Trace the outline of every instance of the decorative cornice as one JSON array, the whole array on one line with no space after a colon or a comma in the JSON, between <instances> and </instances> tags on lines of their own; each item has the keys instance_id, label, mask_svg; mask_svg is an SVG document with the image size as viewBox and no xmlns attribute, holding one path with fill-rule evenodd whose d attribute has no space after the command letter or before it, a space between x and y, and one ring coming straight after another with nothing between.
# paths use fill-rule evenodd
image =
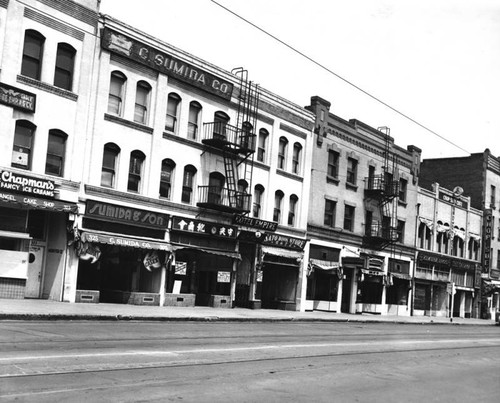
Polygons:
<instances>
[{"instance_id":1,"label":"decorative cornice","mask_svg":"<svg viewBox=\"0 0 500 403\"><path fill-rule=\"evenodd\" d=\"M104 116L104 120L110 121L131 128L145 132L149 134L153 134L153 128L134 122L125 119L112 115L105 113Z\"/></svg>"},{"instance_id":2,"label":"decorative cornice","mask_svg":"<svg viewBox=\"0 0 500 403\"><path fill-rule=\"evenodd\" d=\"M171 141L190 146L190 147L195 148L201 150L205 149L205 145L193 140L192 140L182 137L176 135L168 132L163 132L163 138ZM216 153L222 155L222 152L218 150L211 147L211 151L212 153Z\"/></svg>"},{"instance_id":3,"label":"decorative cornice","mask_svg":"<svg viewBox=\"0 0 500 403\"><path fill-rule=\"evenodd\" d=\"M17 75L17 82L25 84L59 96L63 97L72 101L78 101L78 95L70 91L65 90L34 79L21 75Z\"/></svg>"},{"instance_id":4,"label":"decorative cornice","mask_svg":"<svg viewBox=\"0 0 500 403\"><path fill-rule=\"evenodd\" d=\"M280 130L282 130L296 136L301 137L299 138L305 139L307 138L307 134L304 133L289 126L282 123L280 123Z\"/></svg>"},{"instance_id":5,"label":"decorative cornice","mask_svg":"<svg viewBox=\"0 0 500 403\"><path fill-rule=\"evenodd\" d=\"M24 13L24 17L40 23L53 29L70 36L78 40L83 41L85 33L72 27L38 12L34 10L29 8L25 8Z\"/></svg>"},{"instance_id":6,"label":"decorative cornice","mask_svg":"<svg viewBox=\"0 0 500 403\"><path fill-rule=\"evenodd\" d=\"M78 20L88 24L95 28L97 27L98 19L98 12L83 6L73 1L69 0L37 0L40 2Z\"/></svg>"}]
</instances>

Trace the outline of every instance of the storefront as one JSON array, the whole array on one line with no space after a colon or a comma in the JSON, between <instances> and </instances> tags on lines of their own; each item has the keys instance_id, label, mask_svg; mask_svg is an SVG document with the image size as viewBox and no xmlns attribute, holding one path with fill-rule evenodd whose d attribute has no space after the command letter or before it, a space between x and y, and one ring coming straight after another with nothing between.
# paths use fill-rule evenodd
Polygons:
<instances>
[{"instance_id":1,"label":"storefront","mask_svg":"<svg viewBox=\"0 0 500 403\"><path fill-rule=\"evenodd\" d=\"M310 246L307 274L306 310L320 310L325 311L340 312L340 305L338 302L340 299L340 286L343 276L343 272L339 261L340 253L340 249L331 248L315 245Z\"/></svg>"},{"instance_id":2,"label":"storefront","mask_svg":"<svg viewBox=\"0 0 500 403\"><path fill-rule=\"evenodd\" d=\"M364 313L385 314L384 308L385 302L385 287L387 284L387 276L385 272L384 257L373 255L366 255L362 254L361 257L363 261L364 265L357 274L356 313Z\"/></svg>"},{"instance_id":3,"label":"storefront","mask_svg":"<svg viewBox=\"0 0 500 403\"><path fill-rule=\"evenodd\" d=\"M73 246L79 259L75 302L95 302L120 303L142 305L161 305L164 299L163 292L167 267L171 258L171 246L166 240L166 230L168 223L168 216L164 214L87 199L85 215L82 220L81 229L75 229Z\"/></svg>"},{"instance_id":4,"label":"storefront","mask_svg":"<svg viewBox=\"0 0 500 403\"><path fill-rule=\"evenodd\" d=\"M64 181L65 188L51 180L27 175L8 170L1 170L0 175L0 256L0 298L39 298L61 300L63 287L65 268L71 258L67 253L67 226L78 211L77 204L71 201L64 201L65 197L76 200L78 184Z\"/></svg>"},{"instance_id":5,"label":"storefront","mask_svg":"<svg viewBox=\"0 0 500 403\"><path fill-rule=\"evenodd\" d=\"M389 258L388 277L386 293L387 314L392 315L407 316L411 316L411 300L412 278L410 274L410 261Z\"/></svg>"},{"instance_id":6,"label":"storefront","mask_svg":"<svg viewBox=\"0 0 500 403\"><path fill-rule=\"evenodd\" d=\"M236 249L237 245L237 228L231 225L183 217L173 216L171 222L170 239L173 251L172 263L168 269L167 277L165 305L180 306L206 306L231 308L235 299L236 279L235 275L237 264L242 258Z\"/></svg>"}]
</instances>

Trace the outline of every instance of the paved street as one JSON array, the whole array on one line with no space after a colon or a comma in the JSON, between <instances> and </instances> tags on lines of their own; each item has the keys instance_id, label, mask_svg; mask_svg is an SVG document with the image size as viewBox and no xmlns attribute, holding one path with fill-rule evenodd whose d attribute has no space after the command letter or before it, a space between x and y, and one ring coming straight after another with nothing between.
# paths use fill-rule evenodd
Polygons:
<instances>
[{"instance_id":1,"label":"paved street","mask_svg":"<svg viewBox=\"0 0 500 403\"><path fill-rule=\"evenodd\" d=\"M224 402L311 401L320 402L345 401L378 402L463 401L496 402L500 391L498 372L500 365L500 332L497 326L468 326L373 323L280 322L213 322L83 321L3 321L0 330L0 397L2 401L54 402L65 401L155 401Z\"/></svg>"}]
</instances>

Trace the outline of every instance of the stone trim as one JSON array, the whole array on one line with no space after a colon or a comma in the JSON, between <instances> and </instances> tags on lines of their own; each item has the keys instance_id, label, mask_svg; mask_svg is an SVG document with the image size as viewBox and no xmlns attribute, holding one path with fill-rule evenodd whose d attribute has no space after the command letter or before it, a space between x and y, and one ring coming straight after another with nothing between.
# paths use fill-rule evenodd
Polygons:
<instances>
[{"instance_id":1,"label":"stone trim","mask_svg":"<svg viewBox=\"0 0 500 403\"><path fill-rule=\"evenodd\" d=\"M24 8L24 17L40 23L46 26L65 34L70 36L80 41L84 41L85 33L72 27L47 16L29 8Z\"/></svg>"},{"instance_id":2,"label":"stone trim","mask_svg":"<svg viewBox=\"0 0 500 403\"><path fill-rule=\"evenodd\" d=\"M73 1L69 0L38 0L38 1L71 17L88 24L93 27L97 27L98 19L99 17L98 12L83 6Z\"/></svg>"},{"instance_id":3,"label":"stone trim","mask_svg":"<svg viewBox=\"0 0 500 403\"><path fill-rule=\"evenodd\" d=\"M78 95L70 91L65 90L60 88L22 75L18 75L16 81L42 90L51 93L68 99L74 101L78 101Z\"/></svg>"},{"instance_id":4,"label":"stone trim","mask_svg":"<svg viewBox=\"0 0 500 403\"><path fill-rule=\"evenodd\" d=\"M104 120L109 121L116 123L138 130L151 134L153 133L153 128L137 123L127 120L117 116L112 115L105 113L104 116Z\"/></svg>"}]
</instances>

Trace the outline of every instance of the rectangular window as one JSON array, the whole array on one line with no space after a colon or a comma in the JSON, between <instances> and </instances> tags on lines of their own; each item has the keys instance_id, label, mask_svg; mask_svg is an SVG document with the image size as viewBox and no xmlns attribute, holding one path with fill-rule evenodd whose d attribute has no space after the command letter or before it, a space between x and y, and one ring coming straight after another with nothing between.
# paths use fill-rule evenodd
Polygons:
<instances>
[{"instance_id":1,"label":"rectangular window","mask_svg":"<svg viewBox=\"0 0 500 403\"><path fill-rule=\"evenodd\" d=\"M352 232L354 228L354 219L355 207L347 205L345 205L344 216L344 220L343 229Z\"/></svg>"},{"instance_id":2,"label":"rectangular window","mask_svg":"<svg viewBox=\"0 0 500 403\"><path fill-rule=\"evenodd\" d=\"M65 149L65 145L66 137L61 133L50 131L49 134L46 165L45 173L51 175L62 176L63 172Z\"/></svg>"},{"instance_id":3,"label":"rectangular window","mask_svg":"<svg viewBox=\"0 0 500 403\"><path fill-rule=\"evenodd\" d=\"M408 201L407 200L407 183L408 183L406 179L400 178L399 185L399 201L404 202Z\"/></svg>"},{"instance_id":4,"label":"rectangular window","mask_svg":"<svg viewBox=\"0 0 500 403\"><path fill-rule=\"evenodd\" d=\"M496 206L496 187L493 185L491 185L490 205L491 208L495 208Z\"/></svg>"},{"instance_id":5,"label":"rectangular window","mask_svg":"<svg viewBox=\"0 0 500 403\"><path fill-rule=\"evenodd\" d=\"M357 164L358 164L357 160L356 160L352 158L348 158L347 169L347 175L346 179L347 183L354 185L356 185L357 175Z\"/></svg>"},{"instance_id":6,"label":"rectangular window","mask_svg":"<svg viewBox=\"0 0 500 403\"><path fill-rule=\"evenodd\" d=\"M29 122L17 121L15 129L14 140L12 156L12 166L15 167L25 169L30 169L31 167L32 146L33 142L34 128Z\"/></svg>"},{"instance_id":7,"label":"rectangular window","mask_svg":"<svg viewBox=\"0 0 500 403\"><path fill-rule=\"evenodd\" d=\"M335 220L336 202L331 200L325 200L324 226L333 227L335 226Z\"/></svg>"},{"instance_id":8,"label":"rectangular window","mask_svg":"<svg viewBox=\"0 0 500 403\"><path fill-rule=\"evenodd\" d=\"M339 165L339 158L340 156L338 152L331 150L329 150L328 155L328 160L327 175L336 179L338 179Z\"/></svg>"},{"instance_id":9,"label":"rectangular window","mask_svg":"<svg viewBox=\"0 0 500 403\"><path fill-rule=\"evenodd\" d=\"M372 230L373 220L373 212L368 210L366 210L365 213L365 235L368 236L373 236Z\"/></svg>"},{"instance_id":10,"label":"rectangular window","mask_svg":"<svg viewBox=\"0 0 500 403\"><path fill-rule=\"evenodd\" d=\"M397 241L401 243L405 242L404 241L405 223L404 221L400 220L398 220L397 225L398 223L397 231L398 237Z\"/></svg>"}]
</instances>

